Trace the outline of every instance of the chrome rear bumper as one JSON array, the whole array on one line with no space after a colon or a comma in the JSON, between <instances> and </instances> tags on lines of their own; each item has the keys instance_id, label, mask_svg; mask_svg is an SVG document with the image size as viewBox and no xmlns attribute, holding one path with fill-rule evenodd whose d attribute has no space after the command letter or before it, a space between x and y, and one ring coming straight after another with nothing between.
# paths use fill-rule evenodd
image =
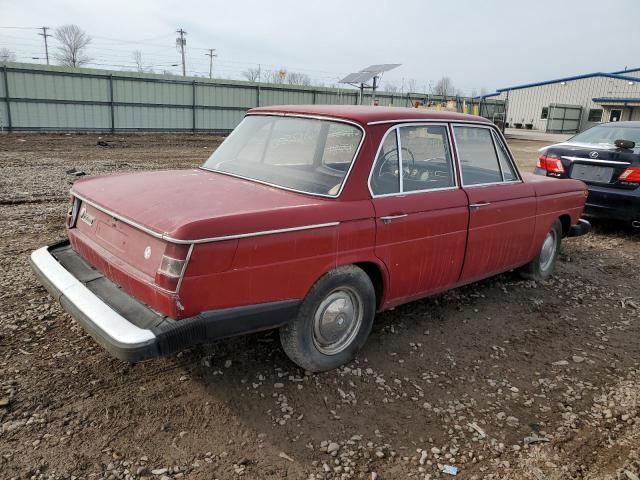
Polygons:
<instances>
[{"instance_id":1,"label":"chrome rear bumper","mask_svg":"<svg viewBox=\"0 0 640 480\"><path fill-rule=\"evenodd\" d=\"M125 361L136 362L155 357L169 355L194 345L213 342L218 339L283 326L298 313L299 300L285 300L202 312L195 316L179 320L160 315L127 293L91 266L70 247L69 242L65 241L55 245L38 249L31 254L30 263L40 281L50 293L75 320L102 346L114 356Z\"/></svg>"},{"instance_id":2,"label":"chrome rear bumper","mask_svg":"<svg viewBox=\"0 0 640 480\"><path fill-rule=\"evenodd\" d=\"M150 330L138 327L116 312L61 265L50 252L48 247L44 247L32 252L30 259L31 265L41 282L49 292L92 336L97 342L110 351L116 356L124 360L136 361L142 356L151 356L142 353L155 350L156 335Z\"/></svg>"}]
</instances>

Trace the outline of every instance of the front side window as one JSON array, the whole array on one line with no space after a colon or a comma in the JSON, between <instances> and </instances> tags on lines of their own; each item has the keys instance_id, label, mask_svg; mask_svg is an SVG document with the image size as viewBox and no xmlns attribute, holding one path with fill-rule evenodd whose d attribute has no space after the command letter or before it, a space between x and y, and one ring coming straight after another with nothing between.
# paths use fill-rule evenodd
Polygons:
<instances>
[{"instance_id":1,"label":"front side window","mask_svg":"<svg viewBox=\"0 0 640 480\"><path fill-rule=\"evenodd\" d=\"M382 195L405 192L427 191L455 187L455 178L446 127L441 125L421 126L403 126L392 129L386 136L380 148L378 156L372 170L370 185L373 195Z\"/></svg>"},{"instance_id":2,"label":"front side window","mask_svg":"<svg viewBox=\"0 0 640 480\"><path fill-rule=\"evenodd\" d=\"M499 163L494 146L490 129L478 127L455 126L454 129L456 144L460 162L462 179L464 186L494 183L502 182L502 175Z\"/></svg>"},{"instance_id":3,"label":"front side window","mask_svg":"<svg viewBox=\"0 0 640 480\"><path fill-rule=\"evenodd\" d=\"M347 174L354 160L363 135L362 130L353 125L334 121L293 117L256 115L246 117L225 141L219 146L205 163L203 167L209 170L236 175L249 179L303 192L331 196L337 196L341 190Z\"/></svg>"}]
</instances>

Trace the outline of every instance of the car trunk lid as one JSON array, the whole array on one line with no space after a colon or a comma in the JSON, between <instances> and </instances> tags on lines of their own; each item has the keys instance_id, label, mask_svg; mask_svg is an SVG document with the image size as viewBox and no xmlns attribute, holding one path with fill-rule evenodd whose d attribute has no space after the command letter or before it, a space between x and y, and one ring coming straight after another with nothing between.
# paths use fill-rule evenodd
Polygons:
<instances>
[{"instance_id":1,"label":"car trunk lid","mask_svg":"<svg viewBox=\"0 0 640 480\"><path fill-rule=\"evenodd\" d=\"M601 144L576 144L566 143L552 146L545 153L561 159L566 175L571 178L581 180L588 184L603 185L620 188L636 188L620 181L620 177L629 166L639 166L640 162L638 151L617 148L613 145Z\"/></svg>"},{"instance_id":2,"label":"car trunk lid","mask_svg":"<svg viewBox=\"0 0 640 480\"><path fill-rule=\"evenodd\" d=\"M88 177L75 182L72 191L73 195L96 207L111 217L125 222L150 235L178 243L202 240L207 238L240 235L257 231L265 231L333 221L348 218L351 213L348 208L331 199L297 193L220 173L198 169L194 170L159 171L101 177ZM317 209L320 204L326 208Z\"/></svg>"}]
</instances>

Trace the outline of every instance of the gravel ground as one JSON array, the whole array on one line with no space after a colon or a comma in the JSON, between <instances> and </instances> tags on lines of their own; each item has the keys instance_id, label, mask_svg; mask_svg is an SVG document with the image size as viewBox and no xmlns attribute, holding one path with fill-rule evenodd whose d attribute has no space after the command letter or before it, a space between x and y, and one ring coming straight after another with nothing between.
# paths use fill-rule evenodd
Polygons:
<instances>
[{"instance_id":1,"label":"gravel ground","mask_svg":"<svg viewBox=\"0 0 640 480\"><path fill-rule=\"evenodd\" d=\"M133 366L113 359L97 346L37 283L27 264L28 253L37 247L62 239L70 176L64 172L74 167L92 174L129 170L192 166L202 163L221 139L208 136L125 136L0 136L0 306L0 478L32 478L275 479L420 479L453 478L441 471L444 465L456 466L461 479L636 479L640 468L640 303L634 283L640 280L635 261L640 251L637 236L617 225L596 224L594 234L564 242L556 276L543 283L526 282L509 273L380 314L368 344L354 362L336 371L311 376L286 359L273 332L242 337ZM524 169L530 169L541 143L517 140L509 142Z\"/></svg>"}]
</instances>

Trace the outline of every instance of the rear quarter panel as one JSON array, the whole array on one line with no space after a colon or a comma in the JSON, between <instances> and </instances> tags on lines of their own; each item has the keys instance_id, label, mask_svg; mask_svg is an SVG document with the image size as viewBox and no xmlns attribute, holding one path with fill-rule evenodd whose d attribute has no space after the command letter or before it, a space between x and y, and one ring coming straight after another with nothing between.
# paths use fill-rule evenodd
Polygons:
<instances>
[{"instance_id":1,"label":"rear quarter panel","mask_svg":"<svg viewBox=\"0 0 640 480\"><path fill-rule=\"evenodd\" d=\"M563 216L569 216L571 225L576 224L582 214L588 191L586 185L579 180L550 178L531 174L524 174L525 181L533 185L536 193L537 209L536 224L532 244L532 249L530 253L530 258L535 257L540 249L543 239L557 219Z\"/></svg>"},{"instance_id":2,"label":"rear quarter panel","mask_svg":"<svg viewBox=\"0 0 640 480\"><path fill-rule=\"evenodd\" d=\"M377 260L374 254L375 228L372 210L367 213L370 218L342 222L336 226L244 238L225 242L195 245L179 294L181 303L184 309L180 316L187 317L204 311L294 299L302 299L320 277L330 270L340 265ZM224 257L224 261L216 260Z\"/></svg>"}]
</instances>

